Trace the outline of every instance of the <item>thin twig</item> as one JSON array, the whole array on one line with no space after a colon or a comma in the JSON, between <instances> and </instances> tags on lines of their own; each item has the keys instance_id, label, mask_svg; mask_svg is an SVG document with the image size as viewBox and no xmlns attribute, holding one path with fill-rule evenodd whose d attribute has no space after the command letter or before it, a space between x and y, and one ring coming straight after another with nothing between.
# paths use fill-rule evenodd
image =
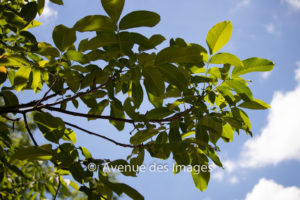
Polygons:
<instances>
[{"instance_id":1,"label":"thin twig","mask_svg":"<svg viewBox=\"0 0 300 200\"><path fill-rule=\"evenodd\" d=\"M101 198L105 200L107 200L107 198L102 195L100 195L100 199Z\"/></svg>"},{"instance_id":2,"label":"thin twig","mask_svg":"<svg viewBox=\"0 0 300 200\"><path fill-rule=\"evenodd\" d=\"M21 104L14 106L10 106L0 107L0 112L1 114L4 113L12 112L12 110L15 111L16 109L23 108L31 107L37 104L40 100L34 100L32 101L27 103ZM43 99L45 100L42 101L45 101L58 95L58 93L53 93L55 94L50 95Z\"/></svg>"},{"instance_id":3,"label":"thin twig","mask_svg":"<svg viewBox=\"0 0 300 200\"><path fill-rule=\"evenodd\" d=\"M29 135L35 146L39 146L38 145L35 139L34 138L32 133L28 125L26 114L27 113L23 113L23 115L25 126Z\"/></svg>"},{"instance_id":4,"label":"thin twig","mask_svg":"<svg viewBox=\"0 0 300 200\"><path fill-rule=\"evenodd\" d=\"M140 122L131 119L118 118L110 116L96 115L81 113L65 110L59 108L53 107L45 107L45 109L52 111L60 112L66 114L80 117L89 118L104 119L108 120L117 121L123 122L130 123L134 124L136 122ZM182 112L176 114L170 117L169 117L162 119L150 119L147 121L155 123L170 122L175 120L189 113L193 109L193 105L192 107ZM143 121L139 121L141 122Z\"/></svg>"},{"instance_id":5,"label":"thin twig","mask_svg":"<svg viewBox=\"0 0 300 200\"><path fill-rule=\"evenodd\" d=\"M93 92L94 92L100 89L110 83L116 76L116 74L115 74L112 76L106 81L97 87L94 88L81 93L78 93L78 94L68 98L64 99L63 100L51 103L42 105L41 106L37 106L38 109L45 108L47 107L56 105L64 103L70 101L79 97L81 97ZM27 112L35 110L36 109L29 109L27 110L24 111Z\"/></svg>"},{"instance_id":6,"label":"thin twig","mask_svg":"<svg viewBox=\"0 0 300 200\"><path fill-rule=\"evenodd\" d=\"M74 124L68 122L64 122L65 124L69 126L77 129L87 133L91 135L93 135L101 138L111 142L119 146L131 148L143 147L148 146L143 144L138 145L134 145L121 143L118 142L105 136L95 133L80 127Z\"/></svg>"},{"instance_id":7,"label":"thin twig","mask_svg":"<svg viewBox=\"0 0 300 200\"><path fill-rule=\"evenodd\" d=\"M59 190L61 185L61 181L59 176L59 182L57 188L56 193L53 199L53 200L57 200L56 199L58 195Z\"/></svg>"},{"instance_id":8,"label":"thin twig","mask_svg":"<svg viewBox=\"0 0 300 200\"><path fill-rule=\"evenodd\" d=\"M41 102L46 101L44 100L48 97L47 96L49 93L53 88L55 86L59 79L59 77L57 77L50 87L40 100L37 102L33 108L35 108L41 104Z\"/></svg>"}]
</instances>

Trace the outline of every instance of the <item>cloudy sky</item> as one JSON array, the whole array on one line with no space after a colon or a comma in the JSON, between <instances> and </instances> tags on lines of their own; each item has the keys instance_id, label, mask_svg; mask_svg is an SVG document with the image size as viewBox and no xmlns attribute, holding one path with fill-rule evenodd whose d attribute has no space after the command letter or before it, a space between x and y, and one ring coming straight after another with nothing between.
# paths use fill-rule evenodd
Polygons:
<instances>
[{"instance_id":1,"label":"cloudy sky","mask_svg":"<svg viewBox=\"0 0 300 200\"><path fill-rule=\"evenodd\" d=\"M138 178L131 178L117 177L120 179L126 181L142 193L146 199L159 199L219 200L258 200L269 199L280 200L284 199L293 200L300 200L300 116L300 25L300 0L216 0L212 1L202 0L189 0L185 1L173 0L127 0L123 14L135 10L151 10L161 14L161 23L154 29L142 28L138 30L149 36L158 32L168 38L182 37L188 42L198 43L204 46L207 32L213 25L221 21L228 20L232 21L234 28L232 38L223 51L233 53L242 59L250 57L260 57L269 59L276 63L274 70L270 73L254 73L244 77L252 80L251 88L255 97L268 102L272 108L267 111L248 111L252 122L254 138L243 135L236 135L233 143L229 144L219 143L221 150L221 157L226 169L214 169L208 189L204 192L198 191L194 186L191 176L184 172L175 176L171 173L141 173ZM57 6L47 2L43 17L39 18L44 24L34 31L38 36L38 40L51 42L51 31L57 24L64 24L70 27L78 20L86 15L95 14L105 14L100 5L99 0L65 0L65 6ZM78 133L79 141L78 145L83 144L90 149L95 157L105 157L115 159L123 158L131 152L91 137ZM123 141L128 140L128 128L120 134L112 127L101 122L92 122L87 126L85 121L80 120L81 124L88 128L102 133L113 138ZM145 164L160 163L165 162L147 157ZM170 163L170 160L164 163Z\"/></svg>"}]
</instances>

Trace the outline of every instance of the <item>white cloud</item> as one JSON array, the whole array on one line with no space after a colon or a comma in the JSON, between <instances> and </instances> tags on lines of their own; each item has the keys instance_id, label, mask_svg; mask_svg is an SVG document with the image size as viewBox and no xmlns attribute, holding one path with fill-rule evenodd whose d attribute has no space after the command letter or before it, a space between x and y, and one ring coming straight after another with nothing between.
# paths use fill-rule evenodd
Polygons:
<instances>
[{"instance_id":1,"label":"white cloud","mask_svg":"<svg viewBox=\"0 0 300 200\"><path fill-rule=\"evenodd\" d=\"M245 7L249 5L251 0L240 0L242 1L238 1L238 3L233 7L234 8L230 11L233 12L242 8L243 7Z\"/></svg>"},{"instance_id":2,"label":"white cloud","mask_svg":"<svg viewBox=\"0 0 300 200\"><path fill-rule=\"evenodd\" d=\"M225 171L229 173L233 172L237 167L236 163L232 161L228 160L226 161L224 161L223 164Z\"/></svg>"},{"instance_id":3,"label":"white cloud","mask_svg":"<svg viewBox=\"0 0 300 200\"><path fill-rule=\"evenodd\" d=\"M272 72L273 71L269 71L267 72L263 72L261 75L261 76L264 80L268 79Z\"/></svg>"},{"instance_id":4,"label":"white cloud","mask_svg":"<svg viewBox=\"0 0 300 200\"><path fill-rule=\"evenodd\" d=\"M270 24L265 25L265 28L268 33L274 34L275 32L275 27L273 23L268 23Z\"/></svg>"},{"instance_id":5,"label":"white cloud","mask_svg":"<svg viewBox=\"0 0 300 200\"><path fill-rule=\"evenodd\" d=\"M230 178L229 181L231 184L235 184L239 182L239 179L235 176L234 176Z\"/></svg>"},{"instance_id":6,"label":"white cloud","mask_svg":"<svg viewBox=\"0 0 300 200\"><path fill-rule=\"evenodd\" d=\"M300 10L300 0L280 0L284 3L287 3L292 9L296 10Z\"/></svg>"},{"instance_id":7,"label":"white cloud","mask_svg":"<svg viewBox=\"0 0 300 200\"><path fill-rule=\"evenodd\" d=\"M212 173L212 179L218 181L222 181L224 178L224 171L221 169L217 171Z\"/></svg>"},{"instance_id":8,"label":"white cloud","mask_svg":"<svg viewBox=\"0 0 300 200\"><path fill-rule=\"evenodd\" d=\"M254 187L252 191L246 195L246 199L244 200L262 200L266 199L279 200L285 199L292 200L299 200L300 198L300 188L294 186L292 187L283 187L285 186L279 184L272 180L268 180L263 178L259 180L259 181Z\"/></svg>"},{"instance_id":9,"label":"white cloud","mask_svg":"<svg viewBox=\"0 0 300 200\"><path fill-rule=\"evenodd\" d=\"M39 17L36 19L44 22L48 22L50 20L56 19L58 15L58 12L54 9L49 6L49 0L46 0L45 2L45 6L43 12L41 16L37 16Z\"/></svg>"},{"instance_id":10,"label":"white cloud","mask_svg":"<svg viewBox=\"0 0 300 200\"><path fill-rule=\"evenodd\" d=\"M300 96L300 62L297 62L298 68L295 72L295 78L298 82L298 86L294 90L287 92L275 92L271 105L268 117L268 122L262 131L261 135L260 135L248 140L244 145L241 153L241 157L238 164L242 167L262 167L268 165L274 165L287 160L296 160L300 161L300 125L299 120L300 106L299 102Z\"/></svg>"}]
</instances>

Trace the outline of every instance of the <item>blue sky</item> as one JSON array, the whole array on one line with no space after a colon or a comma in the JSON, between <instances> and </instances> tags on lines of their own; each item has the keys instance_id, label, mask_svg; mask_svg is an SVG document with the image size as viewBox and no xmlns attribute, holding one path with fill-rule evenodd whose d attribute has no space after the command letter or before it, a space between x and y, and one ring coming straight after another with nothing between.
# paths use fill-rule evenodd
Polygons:
<instances>
[{"instance_id":1,"label":"blue sky","mask_svg":"<svg viewBox=\"0 0 300 200\"><path fill-rule=\"evenodd\" d=\"M164 35L167 39L179 37L183 38L188 42L198 43L206 47L205 39L207 32L214 24L226 20L232 21L234 28L232 37L228 44L220 51L233 53L242 59L250 57L260 57L272 60L276 64L274 70L270 73L255 73L244 76L254 82L250 85L255 97L263 100L271 104L272 108L266 111L248 111L252 122L254 138L243 135L235 135L234 143L226 144L220 142L221 152L221 157L226 169L214 169L208 189L204 193L197 190L189 173L183 172L175 176L171 172L165 173L140 173L137 178L117 177L121 180L125 181L138 190L148 199L163 199L216 200L220 199L233 200L287 199L292 200L300 199L300 145L300 125L299 120L300 106L299 102L300 94L300 0L216 0L212 1L202 0L189 0L185 1L173 0L127 0L122 14L135 10L150 10L161 14L161 22L154 28L141 28L136 30L148 36L158 33ZM32 31L37 34L38 40L52 42L51 35L53 28L60 23L71 27L78 20L87 15L96 14L105 14L100 5L100 0L64 0L65 6L59 6L49 3L40 19L44 24ZM77 132L78 138L77 145L83 145L90 149L94 157L117 159L124 158L130 154L130 150L122 148L93 137ZM93 130L120 141L128 142L130 127L126 127L125 131L119 133L114 127L101 121L93 121L87 124L85 120L78 118L77 123L88 129ZM160 163L171 164L171 159L165 162L147 157L144 164ZM64 116L67 121L74 121L73 117Z\"/></svg>"}]
</instances>

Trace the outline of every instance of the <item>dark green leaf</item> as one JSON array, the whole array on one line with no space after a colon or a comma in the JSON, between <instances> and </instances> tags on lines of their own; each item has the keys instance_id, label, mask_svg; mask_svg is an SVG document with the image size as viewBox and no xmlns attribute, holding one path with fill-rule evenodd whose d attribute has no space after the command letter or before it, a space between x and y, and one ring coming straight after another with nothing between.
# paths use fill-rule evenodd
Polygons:
<instances>
[{"instance_id":1,"label":"dark green leaf","mask_svg":"<svg viewBox=\"0 0 300 200\"><path fill-rule=\"evenodd\" d=\"M120 102L116 100L115 100L111 102L111 107L110 116L113 117L121 119L125 119L125 115L123 110L123 106L122 106L121 102ZM124 129L125 123L123 121L115 120L110 120L110 123L113 125L120 131Z\"/></svg>"},{"instance_id":2,"label":"dark green leaf","mask_svg":"<svg viewBox=\"0 0 300 200\"><path fill-rule=\"evenodd\" d=\"M63 5L63 0L49 0L52 2L59 5Z\"/></svg>"},{"instance_id":3,"label":"dark green leaf","mask_svg":"<svg viewBox=\"0 0 300 200\"><path fill-rule=\"evenodd\" d=\"M171 64L164 64L166 65L161 65L159 68L160 71L167 80L169 83L174 85L182 91L184 91L186 90L189 83L188 79L189 75L183 72L185 71L181 70L173 65Z\"/></svg>"},{"instance_id":4,"label":"dark green leaf","mask_svg":"<svg viewBox=\"0 0 300 200\"><path fill-rule=\"evenodd\" d=\"M201 63L204 61L203 60L200 49L196 47L192 46L184 47L178 47L174 46L172 47L168 47L160 51L157 55L155 62L156 65L160 65L170 63L177 63L175 62L184 63Z\"/></svg>"},{"instance_id":5,"label":"dark green leaf","mask_svg":"<svg viewBox=\"0 0 300 200\"><path fill-rule=\"evenodd\" d=\"M19 105L19 102L17 96L13 93L9 91L2 91L1 94L3 96L5 103L6 106L14 106Z\"/></svg>"},{"instance_id":6,"label":"dark green leaf","mask_svg":"<svg viewBox=\"0 0 300 200\"><path fill-rule=\"evenodd\" d=\"M74 29L80 32L93 31L115 31L116 29L116 27L108 17L101 15L89 15L91 16L87 16L76 22L75 26L74 24Z\"/></svg>"},{"instance_id":7,"label":"dark green leaf","mask_svg":"<svg viewBox=\"0 0 300 200\"><path fill-rule=\"evenodd\" d=\"M160 16L156 13L149 11L133 11L122 18L120 22L119 27L121 30L130 29L128 28L145 27L152 27L159 23L160 20Z\"/></svg>"},{"instance_id":8,"label":"dark green leaf","mask_svg":"<svg viewBox=\"0 0 300 200\"><path fill-rule=\"evenodd\" d=\"M116 22L117 22L122 12L124 6L125 0L101 0L102 5L107 14Z\"/></svg>"},{"instance_id":9,"label":"dark green leaf","mask_svg":"<svg viewBox=\"0 0 300 200\"><path fill-rule=\"evenodd\" d=\"M76 33L74 29L73 28L69 28L61 24L61 25L56 26L53 31L52 37L55 44L58 49L63 52L64 51L69 47L73 45L73 44L76 40Z\"/></svg>"},{"instance_id":10,"label":"dark green leaf","mask_svg":"<svg viewBox=\"0 0 300 200\"><path fill-rule=\"evenodd\" d=\"M20 160L49 160L51 159L53 154L52 151L52 145L50 144L46 144L38 147L34 146L33 146L25 148L19 149L16 153L12 155L11 160L12 161L17 159Z\"/></svg>"},{"instance_id":11,"label":"dark green leaf","mask_svg":"<svg viewBox=\"0 0 300 200\"><path fill-rule=\"evenodd\" d=\"M164 93L165 87L164 82L158 69L157 68L153 68L147 67L149 68L145 68L143 72L143 76L145 77L144 82L144 83L146 90L155 95L158 96L162 95Z\"/></svg>"},{"instance_id":12,"label":"dark green leaf","mask_svg":"<svg viewBox=\"0 0 300 200\"><path fill-rule=\"evenodd\" d=\"M85 55L80 52L74 50L70 50L68 51L64 54L68 59L78 62L82 64L85 64L89 62L88 58Z\"/></svg>"},{"instance_id":13,"label":"dark green leaf","mask_svg":"<svg viewBox=\"0 0 300 200\"><path fill-rule=\"evenodd\" d=\"M21 17L22 17L28 22L32 21L35 17L37 13L38 10L36 9L38 8L36 2L30 2L26 4L22 9L20 13Z\"/></svg>"},{"instance_id":14,"label":"dark green leaf","mask_svg":"<svg viewBox=\"0 0 300 200\"><path fill-rule=\"evenodd\" d=\"M40 130L48 140L53 142L58 143L59 139L63 137L65 129L65 125L63 121L59 118L58 117L54 117L50 114L45 112L43 113L36 113L34 116L34 121L38 126Z\"/></svg>"},{"instance_id":15,"label":"dark green leaf","mask_svg":"<svg viewBox=\"0 0 300 200\"><path fill-rule=\"evenodd\" d=\"M45 4L45 0L38 0L37 3L38 1L38 6L37 11L38 9L38 14L41 15L44 9Z\"/></svg>"},{"instance_id":16,"label":"dark green leaf","mask_svg":"<svg viewBox=\"0 0 300 200\"><path fill-rule=\"evenodd\" d=\"M39 47L38 53L44 56L59 57L60 55L58 50L50 45L50 44L44 42L40 42L39 44L38 42L38 49Z\"/></svg>"},{"instance_id":17,"label":"dark green leaf","mask_svg":"<svg viewBox=\"0 0 300 200\"><path fill-rule=\"evenodd\" d=\"M136 145L141 144L154 136L158 133L158 130L154 129L148 129L146 130L138 131L135 135L130 138L130 143L134 145Z\"/></svg>"}]
</instances>

